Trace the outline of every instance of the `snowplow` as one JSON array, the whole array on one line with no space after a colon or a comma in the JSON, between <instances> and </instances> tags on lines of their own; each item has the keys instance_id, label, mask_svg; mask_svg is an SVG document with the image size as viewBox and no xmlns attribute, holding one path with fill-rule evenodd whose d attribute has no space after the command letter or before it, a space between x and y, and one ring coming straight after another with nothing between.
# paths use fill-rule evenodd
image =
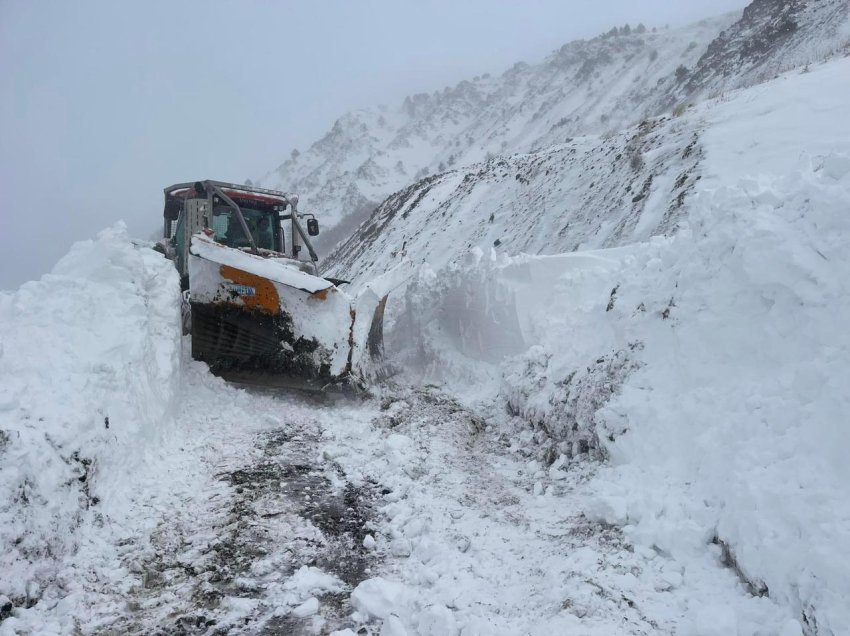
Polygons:
<instances>
[{"instance_id":1,"label":"snowplow","mask_svg":"<svg viewBox=\"0 0 850 636\"><path fill-rule=\"evenodd\" d=\"M297 196L257 187L207 180L165 187L164 226L160 249L175 262L183 290L184 330L191 334L192 358L206 362L214 374L239 382L321 388L340 383L361 383L382 373L383 315L392 275L373 282L352 296L339 289L346 282L320 275L317 255L309 238L319 234L318 222L313 215L299 213Z\"/></svg>"}]
</instances>

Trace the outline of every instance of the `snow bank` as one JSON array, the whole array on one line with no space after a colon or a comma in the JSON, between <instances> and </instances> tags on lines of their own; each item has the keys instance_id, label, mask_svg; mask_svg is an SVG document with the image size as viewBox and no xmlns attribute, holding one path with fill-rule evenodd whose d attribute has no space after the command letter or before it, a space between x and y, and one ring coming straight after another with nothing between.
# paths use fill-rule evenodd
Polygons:
<instances>
[{"instance_id":1,"label":"snow bank","mask_svg":"<svg viewBox=\"0 0 850 636\"><path fill-rule=\"evenodd\" d=\"M846 593L850 588L850 510L844 492L850 473L842 452L850 442L850 432L843 424L850 400L845 389L850 378L850 339L844 326L850 311L850 265L845 246L850 237L850 172L837 181L830 174L846 157L825 157L787 178L755 180L701 195L702 218L697 240L679 239L654 267L651 262L633 272L633 283L625 290L618 318L626 324L635 307L652 297L657 305L669 294L669 315L652 330L640 329L644 346L640 367L604 409L599 435L614 463L598 476L598 488L607 505L603 518L624 525L635 543L659 547L678 557L701 551L712 541L718 543L718 556L738 570L748 587L793 608L811 624L838 632L850 622Z\"/></svg>"},{"instance_id":2,"label":"snow bank","mask_svg":"<svg viewBox=\"0 0 850 636\"><path fill-rule=\"evenodd\" d=\"M850 100L846 78L850 60L839 60L802 75L791 75L697 110L690 116L704 120L705 171L675 235L622 248L555 257L486 258L474 253L464 267L450 266L436 273L424 270L410 286L395 328L413 325L413 347L399 358L418 361L427 381L444 381L463 397L493 397L497 389L507 410L529 422L531 435L550 463L606 458L591 483L597 498L585 511L592 517L623 526L631 542L694 565L707 554L736 573L745 592L767 595L797 618L787 633L843 633L850 621L850 504L845 496L850 470L845 458L850 438L845 422L850 405L850 333L845 329L850 311L850 133L845 119ZM706 599L705 612L725 617L720 633L756 633L754 622ZM679 626L701 626L700 616L684 616ZM467 387L489 381L487 390L472 394ZM696 565L683 576L698 576Z\"/></svg>"},{"instance_id":3,"label":"snow bank","mask_svg":"<svg viewBox=\"0 0 850 636\"><path fill-rule=\"evenodd\" d=\"M750 588L792 608L810 633L843 633L850 624L850 507L845 494L850 475L844 452L850 442L846 419L850 401L850 337L845 326L850 312L850 154L850 134L845 121L850 95L845 79L850 63L844 59L804 75L787 77L708 111L706 181L693 209L694 239L673 248L653 287L671 291L670 328L645 339L644 365L605 410L606 430L617 440L606 445L616 463L601 474L599 488L610 506L604 517L626 524L633 540L682 554L716 540L718 557L737 570ZM636 271L635 279L648 278L649 272ZM629 434L615 438L624 427Z\"/></svg>"},{"instance_id":4,"label":"snow bank","mask_svg":"<svg viewBox=\"0 0 850 636\"><path fill-rule=\"evenodd\" d=\"M48 275L13 292L0 294L0 551L0 595L8 595L16 606L33 604L50 593L44 587L66 589L74 583L63 578L62 563L79 548L80 525L108 523L109 516L120 511L132 495L131 474L168 430L171 402L176 389L180 342L179 289L174 265L149 248L132 244L122 223L100 233L95 240L77 243Z\"/></svg>"},{"instance_id":5,"label":"snow bank","mask_svg":"<svg viewBox=\"0 0 850 636\"><path fill-rule=\"evenodd\" d=\"M676 236L622 249L552 257L487 258L473 252L465 269L453 265L435 274L424 268L408 288L404 308L393 329L416 334L401 357L418 362L425 381L444 382L464 398L482 398L497 391L510 412L527 420L548 462L606 458L592 485L599 498L587 508L588 515L624 527L631 542L695 564L707 551L738 573L745 588L789 607L801 621L835 631L850 623L847 594L850 584L850 507L844 494L850 471L844 456L850 436L842 421L850 406L850 336L844 326L850 313L850 216L850 155L831 154L807 160L787 177L744 180L738 185L700 193L690 221ZM734 615L731 624L749 634L753 625Z\"/></svg>"}]
</instances>

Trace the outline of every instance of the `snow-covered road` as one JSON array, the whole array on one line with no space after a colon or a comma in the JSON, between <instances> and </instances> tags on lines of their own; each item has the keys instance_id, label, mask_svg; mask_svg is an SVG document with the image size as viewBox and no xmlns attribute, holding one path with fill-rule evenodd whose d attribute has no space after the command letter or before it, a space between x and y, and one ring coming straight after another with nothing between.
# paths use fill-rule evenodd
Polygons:
<instances>
[{"instance_id":1,"label":"snow-covered road","mask_svg":"<svg viewBox=\"0 0 850 636\"><path fill-rule=\"evenodd\" d=\"M606 467L587 456L541 464L540 446L527 422L506 412L503 400L461 402L433 386L387 386L368 399L328 398L238 388L210 375L205 366L190 360L188 340L180 338L176 277L172 265L145 247L135 246L118 226L75 248L50 275L0 299L3 324L0 420L3 562L0 634L296 634L300 633L464 635L517 634L800 634L790 609L753 594L732 568L724 566L721 546L705 545L675 558L661 547L629 541L621 526L602 522L596 475ZM56 316L68 316L60 333L56 328Z\"/></svg>"},{"instance_id":2,"label":"snow-covered road","mask_svg":"<svg viewBox=\"0 0 850 636\"><path fill-rule=\"evenodd\" d=\"M328 634L340 629L342 634L617 634L728 633L730 617L705 615L700 608L727 605L734 621L764 626L764 634L782 633L783 613L768 600L751 596L731 570L723 568L716 554L682 564L659 551L637 548L626 542L620 529L586 517L588 480L596 464L555 465L544 471L516 442L525 427L506 415L485 410L476 414L433 388L394 387L371 399L327 398L237 388L224 383L184 357L182 405L167 445L136 482L124 519L107 520L107 528L88 527L82 548L65 567L77 573L76 590L62 601L43 602L2 624L1 633L79 630L99 634Z\"/></svg>"}]
</instances>

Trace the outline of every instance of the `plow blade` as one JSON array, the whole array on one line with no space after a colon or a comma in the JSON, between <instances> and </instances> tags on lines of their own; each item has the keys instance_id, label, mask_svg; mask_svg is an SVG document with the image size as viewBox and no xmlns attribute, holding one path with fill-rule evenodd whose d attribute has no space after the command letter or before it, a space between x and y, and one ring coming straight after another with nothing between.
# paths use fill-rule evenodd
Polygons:
<instances>
[{"instance_id":1,"label":"plow blade","mask_svg":"<svg viewBox=\"0 0 850 636\"><path fill-rule=\"evenodd\" d=\"M351 297L326 279L301 271L296 261L260 257L218 244L202 235L195 235L192 240L188 264L191 314L192 356L207 363L214 374L243 383L319 388L332 384L383 377L383 317L388 295L379 286L368 285L355 297Z\"/></svg>"}]
</instances>

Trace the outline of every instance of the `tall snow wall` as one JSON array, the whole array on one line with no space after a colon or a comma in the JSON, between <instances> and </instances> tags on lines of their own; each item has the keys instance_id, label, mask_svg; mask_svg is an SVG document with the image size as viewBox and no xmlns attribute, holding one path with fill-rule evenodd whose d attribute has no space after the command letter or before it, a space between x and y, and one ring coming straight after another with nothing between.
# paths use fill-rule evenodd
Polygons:
<instances>
[{"instance_id":1,"label":"tall snow wall","mask_svg":"<svg viewBox=\"0 0 850 636\"><path fill-rule=\"evenodd\" d=\"M122 223L100 233L96 239L77 243L49 274L10 293L0 293L0 572L0 594L11 598L16 606L36 604L50 585L68 590L74 576L62 568L78 549L78 529L85 524L110 525L110 514L120 511L132 494L132 474L168 433L178 377L180 344L179 283L173 264L148 247L132 244Z\"/></svg>"},{"instance_id":2,"label":"tall snow wall","mask_svg":"<svg viewBox=\"0 0 850 636\"><path fill-rule=\"evenodd\" d=\"M850 96L844 80L850 64L845 58L696 108L686 116L703 129L702 178L687 201L675 233L615 248L555 256L503 256L478 250L433 271L423 267L388 320L388 349L428 382L442 382L461 396L496 402L521 421L532 435L515 443L537 447L545 459L572 462L603 459L591 483L597 496L585 509L587 516L618 525L636 546L674 556L679 562L710 557L735 572L744 591L764 597L788 610L790 633L841 634L850 624L850 506L847 501L850 394L850 339L846 326L850 311L850 153L845 115ZM748 633L747 619L706 599L704 611L716 619L717 634Z\"/></svg>"}]
</instances>

